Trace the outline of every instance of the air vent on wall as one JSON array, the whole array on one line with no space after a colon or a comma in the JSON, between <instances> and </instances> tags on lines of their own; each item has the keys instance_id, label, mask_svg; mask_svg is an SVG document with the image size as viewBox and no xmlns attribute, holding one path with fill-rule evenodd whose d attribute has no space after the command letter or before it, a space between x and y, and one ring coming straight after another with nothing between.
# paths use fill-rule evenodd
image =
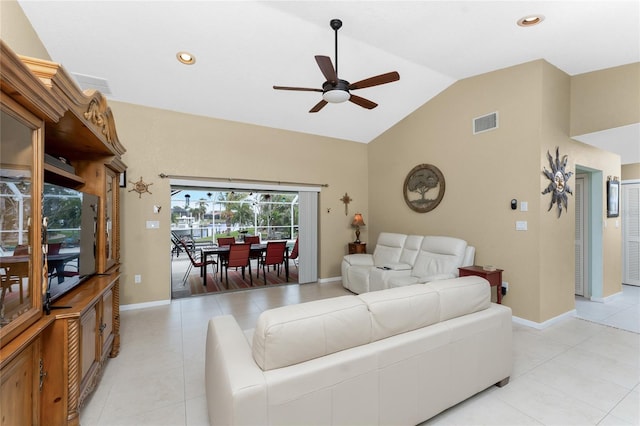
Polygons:
<instances>
[{"instance_id":1,"label":"air vent on wall","mask_svg":"<svg viewBox=\"0 0 640 426\"><path fill-rule=\"evenodd\" d=\"M75 73L71 73L76 80L78 84L82 90L97 90L103 94L106 95L112 94L108 83L106 79Z\"/></svg>"},{"instance_id":2,"label":"air vent on wall","mask_svg":"<svg viewBox=\"0 0 640 426\"><path fill-rule=\"evenodd\" d=\"M473 119L473 134L477 134L498 128L498 114L499 113L495 112L479 117Z\"/></svg>"}]
</instances>

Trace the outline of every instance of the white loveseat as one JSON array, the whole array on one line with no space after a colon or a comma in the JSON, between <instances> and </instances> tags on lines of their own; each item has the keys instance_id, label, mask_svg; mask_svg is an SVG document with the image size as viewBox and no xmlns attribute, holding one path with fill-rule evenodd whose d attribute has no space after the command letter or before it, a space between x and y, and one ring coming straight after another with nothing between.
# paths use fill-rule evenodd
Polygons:
<instances>
[{"instance_id":1,"label":"white loveseat","mask_svg":"<svg viewBox=\"0 0 640 426\"><path fill-rule=\"evenodd\" d=\"M490 302L490 286L483 278L471 276L354 295L343 296L267 310L260 315L252 337L241 329L232 316L218 316L210 320L207 333L205 371L207 405L211 425L415 425L495 384L506 385L512 370L512 328L510 308Z\"/></svg>"},{"instance_id":2,"label":"white loveseat","mask_svg":"<svg viewBox=\"0 0 640 426\"><path fill-rule=\"evenodd\" d=\"M344 256L341 266L342 282L344 287L357 294L389 288L458 277L458 267L473 265L475 256L475 248L467 245L466 241L457 238L442 236L421 236L384 232L380 234L373 254L353 254Z\"/></svg>"}]
</instances>

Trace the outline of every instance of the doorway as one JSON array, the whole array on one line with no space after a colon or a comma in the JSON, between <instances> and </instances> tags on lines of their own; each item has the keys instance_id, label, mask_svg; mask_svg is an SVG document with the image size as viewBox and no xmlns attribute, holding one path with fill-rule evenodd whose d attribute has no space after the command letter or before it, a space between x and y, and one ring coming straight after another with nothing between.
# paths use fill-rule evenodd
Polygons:
<instances>
[{"instance_id":1,"label":"doorway","mask_svg":"<svg viewBox=\"0 0 640 426\"><path fill-rule=\"evenodd\" d=\"M589 175L580 173L576 175L574 200L575 198L575 295L589 298L588 273L588 257L589 249L588 245L589 237L589 229L588 225L589 221L589 194L585 190Z\"/></svg>"},{"instance_id":2,"label":"doorway","mask_svg":"<svg viewBox=\"0 0 640 426\"><path fill-rule=\"evenodd\" d=\"M597 219L602 217L603 207L603 185L595 184L597 182L602 182L602 171L582 166L576 165L576 178L574 199L576 203L575 258L576 295L585 297L594 301L603 301L603 285L604 269L602 248L603 244L603 237L602 222Z\"/></svg>"},{"instance_id":3,"label":"doorway","mask_svg":"<svg viewBox=\"0 0 640 426\"><path fill-rule=\"evenodd\" d=\"M621 187L621 214L622 228L623 248L622 252L623 258L623 284L627 284L636 286L640 286L640 181L623 181Z\"/></svg>"},{"instance_id":4,"label":"doorway","mask_svg":"<svg viewBox=\"0 0 640 426\"><path fill-rule=\"evenodd\" d=\"M185 265L181 270L172 267L172 298L185 297L194 294L190 289L197 289L197 294L214 291L224 291L263 285L266 277L269 284L304 283L317 282L318 236L318 218L317 211L319 187L311 186L274 185L255 183L238 183L177 179L171 179L172 201L172 239L177 234L185 234L192 243L193 254L212 252L203 248L218 245L218 238L230 237L241 244L248 236L259 237L261 246L270 241L286 241L289 254L300 253L296 259L290 258L288 262L288 282L283 274L272 277L260 270L260 281L257 281L258 258L252 258L253 286L246 275L247 286L243 284L244 279L231 280L233 288L222 282L219 268L216 276L213 266L209 266L209 271L202 279L198 267L188 275L185 270L191 263L187 263L187 252L179 257ZM172 242L172 264L181 253ZM200 285L194 285L188 280L199 281ZM252 246L252 256L255 250Z\"/></svg>"}]
</instances>

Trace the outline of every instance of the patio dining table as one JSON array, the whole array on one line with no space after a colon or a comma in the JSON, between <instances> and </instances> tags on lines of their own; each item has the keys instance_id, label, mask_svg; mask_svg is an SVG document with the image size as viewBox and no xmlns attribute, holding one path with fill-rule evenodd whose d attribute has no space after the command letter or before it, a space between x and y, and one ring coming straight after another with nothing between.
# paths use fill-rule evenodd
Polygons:
<instances>
[{"instance_id":1,"label":"patio dining table","mask_svg":"<svg viewBox=\"0 0 640 426\"><path fill-rule=\"evenodd\" d=\"M210 256L218 255L219 258L223 258L230 252L230 245L223 245L221 246L212 246L201 249L201 256L203 265L206 265L207 258ZM266 252L267 244L263 243L259 244L251 244L250 255L250 259L255 256L260 257ZM289 279L289 247L286 245L284 262L285 268L285 274L287 283ZM206 287L207 282L206 266L201 266L201 277L203 277L203 283ZM222 280L222 268L220 268L220 280ZM245 243L239 242L235 244L243 244Z\"/></svg>"}]
</instances>

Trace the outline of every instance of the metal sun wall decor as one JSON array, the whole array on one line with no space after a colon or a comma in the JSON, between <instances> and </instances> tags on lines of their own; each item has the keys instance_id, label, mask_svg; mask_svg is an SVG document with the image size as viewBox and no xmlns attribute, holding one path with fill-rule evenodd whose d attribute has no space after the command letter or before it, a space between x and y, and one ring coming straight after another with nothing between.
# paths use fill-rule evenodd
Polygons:
<instances>
[{"instance_id":1,"label":"metal sun wall decor","mask_svg":"<svg viewBox=\"0 0 640 426\"><path fill-rule=\"evenodd\" d=\"M568 198L567 194L573 195L572 191L568 183L568 181L573 174L570 170L568 173L565 169L568 161L568 156L565 154L560 162L559 149L557 146L556 151L555 162L548 150L547 157L552 170L550 171L544 168L542 172L550 182L546 189L542 193L543 195L551 192L551 202L548 209L549 212L555 203L557 206L558 217L561 216L563 205L565 210L567 210L568 202Z\"/></svg>"},{"instance_id":2,"label":"metal sun wall decor","mask_svg":"<svg viewBox=\"0 0 640 426\"><path fill-rule=\"evenodd\" d=\"M436 208L442 200L445 192L445 180L443 174L437 167L430 164L420 164L412 169L407 176L404 182L403 193L405 201L410 208L415 211L421 213L426 213ZM426 193L433 189L437 189L437 195L433 198L426 198Z\"/></svg>"}]
</instances>

